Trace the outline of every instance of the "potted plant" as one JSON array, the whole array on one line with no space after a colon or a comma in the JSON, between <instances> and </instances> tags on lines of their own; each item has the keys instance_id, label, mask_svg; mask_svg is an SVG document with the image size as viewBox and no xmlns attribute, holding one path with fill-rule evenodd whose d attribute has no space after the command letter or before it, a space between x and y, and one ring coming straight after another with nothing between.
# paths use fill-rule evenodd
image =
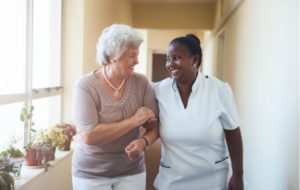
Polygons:
<instances>
[{"instance_id":1,"label":"potted plant","mask_svg":"<svg viewBox=\"0 0 300 190\"><path fill-rule=\"evenodd\" d=\"M41 149L41 148L40 144L31 142L32 143L29 143L24 146L25 152L25 157L24 155L25 161L25 165L30 166L40 166L42 162Z\"/></svg>"},{"instance_id":2,"label":"potted plant","mask_svg":"<svg viewBox=\"0 0 300 190\"><path fill-rule=\"evenodd\" d=\"M9 145L6 149L1 152L0 155L2 155L2 157L4 157L6 156L9 160L9 163L12 164L12 172L15 177L19 177L22 167L24 159L24 155L22 151L15 146L13 145ZM3 156L4 154L5 156Z\"/></svg>"},{"instance_id":3,"label":"potted plant","mask_svg":"<svg viewBox=\"0 0 300 190\"><path fill-rule=\"evenodd\" d=\"M59 146L59 149L63 151L68 151L70 150L70 146L74 135L76 135L76 130L75 126L67 123L59 123L61 124L57 124L56 127L62 129L64 134L67 136L67 140L63 145Z\"/></svg>"},{"instance_id":4,"label":"potted plant","mask_svg":"<svg viewBox=\"0 0 300 190\"><path fill-rule=\"evenodd\" d=\"M33 135L36 131L37 130L33 129L34 123L32 119L33 115L34 107L35 106L31 105L30 106L26 103L24 103L24 105L21 109L20 115L20 119L24 124L24 141L25 147L24 145L25 153L25 157L24 155L25 161L25 165L30 166L40 166L41 164L41 158L40 145L36 143L33 143ZM27 132L27 131L29 131L28 135Z\"/></svg>"},{"instance_id":5,"label":"potted plant","mask_svg":"<svg viewBox=\"0 0 300 190\"><path fill-rule=\"evenodd\" d=\"M20 121L24 123L24 137L28 137L26 138L24 138L24 144L30 144L32 141L33 135L32 137L32 132L36 132L36 130L32 128L35 124L32 119L33 115L34 107L33 105L28 106L27 102L26 104L25 102L24 105L21 109L20 116ZM29 131L29 133L26 132Z\"/></svg>"},{"instance_id":6,"label":"potted plant","mask_svg":"<svg viewBox=\"0 0 300 190\"><path fill-rule=\"evenodd\" d=\"M0 171L0 190L12 190L16 189L14 187L14 179L7 171L3 170L4 171Z\"/></svg>"},{"instance_id":7,"label":"potted plant","mask_svg":"<svg viewBox=\"0 0 300 190\"><path fill-rule=\"evenodd\" d=\"M47 144L46 148L47 147L51 146L51 153L49 154L50 158L50 160L54 160L55 158L55 153L56 147L62 147L67 140L68 140L68 136L65 134L64 133L62 128L59 128L55 126L53 126L48 129L45 129L39 132L39 134L36 139L36 140L43 148L43 145Z\"/></svg>"},{"instance_id":8,"label":"potted plant","mask_svg":"<svg viewBox=\"0 0 300 190\"><path fill-rule=\"evenodd\" d=\"M9 173L13 171L13 167L12 164L9 163L7 158L6 157L5 153L2 155L0 157L0 190L14 190L14 178Z\"/></svg>"}]
</instances>

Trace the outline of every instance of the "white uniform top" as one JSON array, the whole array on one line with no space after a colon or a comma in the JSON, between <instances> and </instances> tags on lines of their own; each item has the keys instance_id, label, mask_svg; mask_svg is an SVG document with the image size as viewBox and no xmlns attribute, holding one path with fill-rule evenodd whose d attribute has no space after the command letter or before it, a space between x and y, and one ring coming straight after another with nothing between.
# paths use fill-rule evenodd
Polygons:
<instances>
[{"instance_id":1,"label":"white uniform top","mask_svg":"<svg viewBox=\"0 0 300 190\"><path fill-rule=\"evenodd\" d=\"M158 190L221 190L226 189L229 175L231 170L228 152L224 137L224 133L223 129L232 130L238 127L240 123L231 89L229 85L215 78L205 76L199 72L196 80L193 85L191 92L186 109L181 100L179 92L173 79L169 78L154 84L154 87L159 107L159 116L161 124L160 129L160 137L163 143L162 150L162 156L159 171L154 184Z\"/></svg>"}]
</instances>

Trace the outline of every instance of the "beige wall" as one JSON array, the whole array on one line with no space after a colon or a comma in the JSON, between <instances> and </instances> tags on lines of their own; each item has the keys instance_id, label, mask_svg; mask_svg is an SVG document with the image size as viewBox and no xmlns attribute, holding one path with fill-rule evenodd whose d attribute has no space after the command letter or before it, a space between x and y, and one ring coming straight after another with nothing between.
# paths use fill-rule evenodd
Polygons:
<instances>
[{"instance_id":1,"label":"beige wall","mask_svg":"<svg viewBox=\"0 0 300 190\"><path fill-rule=\"evenodd\" d=\"M104 28L114 23L132 24L131 13L131 0L81 0L63 0L63 35L62 37L63 41L63 57L62 61L63 67L63 77L62 82L64 87L63 102L63 121L68 122L72 122L71 101L72 103L72 90L74 82L81 76L97 68L98 66L95 61L96 45L99 35Z\"/></svg>"},{"instance_id":2,"label":"beige wall","mask_svg":"<svg viewBox=\"0 0 300 190\"><path fill-rule=\"evenodd\" d=\"M299 37L299 33L298 0L292 0L284 1L278 0L267 0L263 1L259 0L245 0L239 8L225 24L223 29L225 33L225 63L223 71L225 80L229 82L233 88L241 118L241 125L244 141L244 166L246 185L245 190L264 190L268 189L277 190L294 190L299 189L299 146L298 142L299 138L299 112L298 108L299 102L299 57L298 59L299 49L298 43ZM210 54L216 56L217 40L217 36L214 37L207 46L204 67L205 73L215 74L217 65L216 58L209 57Z\"/></svg>"},{"instance_id":3,"label":"beige wall","mask_svg":"<svg viewBox=\"0 0 300 190\"><path fill-rule=\"evenodd\" d=\"M72 89L74 81L82 75L84 66L83 63L84 58L83 55L84 29L84 0L75 0L77 1L69 0L63 0L63 22L62 45L62 69L63 101L62 99L63 107L63 114L62 119L66 122L72 122L71 115Z\"/></svg>"},{"instance_id":4,"label":"beige wall","mask_svg":"<svg viewBox=\"0 0 300 190\"><path fill-rule=\"evenodd\" d=\"M17 190L72 190L71 166L72 158L72 153L62 153L67 155L57 161L56 159L55 163L50 167L49 167L47 172L42 171L42 173L40 173L25 184L21 186L17 186ZM35 168L37 169L31 169L34 170L42 170L39 168ZM25 179L26 182L29 179ZM25 167L27 166L22 166Z\"/></svg>"},{"instance_id":5,"label":"beige wall","mask_svg":"<svg viewBox=\"0 0 300 190\"><path fill-rule=\"evenodd\" d=\"M129 0L86 0L84 10L85 14L84 15L84 49L83 47L84 55L84 73L87 73L97 68L97 65L95 64L96 52L96 44L99 36L104 28L114 23L122 23L131 25L131 1Z\"/></svg>"},{"instance_id":6,"label":"beige wall","mask_svg":"<svg viewBox=\"0 0 300 190\"><path fill-rule=\"evenodd\" d=\"M166 50L171 40L172 40L177 37L184 36L187 34L192 33L198 36L201 41L205 40L202 38L204 37L203 32L205 31L197 30L161 30L149 29L148 32L148 49L158 51L162 51L166 52Z\"/></svg>"},{"instance_id":7,"label":"beige wall","mask_svg":"<svg viewBox=\"0 0 300 190\"><path fill-rule=\"evenodd\" d=\"M171 4L161 3L133 3L133 26L139 28L167 29L213 29L214 21L215 3L207 3L203 4L197 3L175 3Z\"/></svg>"}]
</instances>

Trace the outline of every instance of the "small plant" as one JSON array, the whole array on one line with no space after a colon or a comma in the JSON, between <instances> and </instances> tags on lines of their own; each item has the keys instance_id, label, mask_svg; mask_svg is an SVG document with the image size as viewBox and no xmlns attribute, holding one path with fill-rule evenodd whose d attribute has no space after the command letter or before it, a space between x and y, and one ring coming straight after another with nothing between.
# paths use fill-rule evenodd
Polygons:
<instances>
[{"instance_id":1,"label":"small plant","mask_svg":"<svg viewBox=\"0 0 300 190\"><path fill-rule=\"evenodd\" d=\"M55 126L54 126L52 127L51 127L49 131L49 135L52 145L52 146L56 147L60 147L64 145L64 143L68 140L68 136L65 134L63 129L61 128L59 128Z\"/></svg>"},{"instance_id":2,"label":"small plant","mask_svg":"<svg viewBox=\"0 0 300 190\"><path fill-rule=\"evenodd\" d=\"M14 187L14 178L8 173L10 172L4 171L0 171L0 190L12 190L16 189Z\"/></svg>"},{"instance_id":3,"label":"small plant","mask_svg":"<svg viewBox=\"0 0 300 190\"><path fill-rule=\"evenodd\" d=\"M59 146L59 149L65 151L71 150L70 149L70 145L74 135L76 135L76 130L75 126L74 126L70 124L65 123L61 123L56 125L57 128L62 129L64 134L67 135L67 141L65 141L65 143L61 146Z\"/></svg>"},{"instance_id":4,"label":"small plant","mask_svg":"<svg viewBox=\"0 0 300 190\"><path fill-rule=\"evenodd\" d=\"M9 163L12 168L13 169L9 172L16 177L20 176L20 174L22 167L24 159L24 155L22 151L18 148L17 149L17 144L18 140L14 135L10 140L9 144L4 150L0 152L0 157L8 163Z\"/></svg>"},{"instance_id":5,"label":"small plant","mask_svg":"<svg viewBox=\"0 0 300 190\"><path fill-rule=\"evenodd\" d=\"M64 123L60 123L62 124L57 124L56 127L63 129L63 133L67 135L68 137L72 137L76 134L76 130L75 126L74 126L70 124Z\"/></svg>"},{"instance_id":6,"label":"small plant","mask_svg":"<svg viewBox=\"0 0 300 190\"><path fill-rule=\"evenodd\" d=\"M17 158L22 157L24 156L23 152L19 149L13 146L14 145L9 145L5 150L0 153L0 157L1 156L5 154L8 154L10 158Z\"/></svg>"},{"instance_id":7,"label":"small plant","mask_svg":"<svg viewBox=\"0 0 300 190\"><path fill-rule=\"evenodd\" d=\"M39 132L38 137L37 135L36 142L37 142L41 144L49 143L53 146L51 147L59 147L63 145L68 139L68 136L65 134L64 133L62 128L58 128L58 127L53 126L48 129L44 129L40 131Z\"/></svg>"},{"instance_id":8,"label":"small plant","mask_svg":"<svg viewBox=\"0 0 300 190\"><path fill-rule=\"evenodd\" d=\"M32 132L36 132L36 130L32 128L35 124L32 120L33 115L34 107L33 105L28 106L27 102L26 104L25 102L24 105L21 110L20 115L20 121L24 123L24 144L27 145L29 143L31 143L33 137L32 136ZM27 131L29 131L29 135L27 135Z\"/></svg>"},{"instance_id":9,"label":"small plant","mask_svg":"<svg viewBox=\"0 0 300 190\"><path fill-rule=\"evenodd\" d=\"M40 145L36 143L34 143L33 135L36 131L33 127L35 124L32 119L33 116L34 106L32 105L29 106L26 102L24 105L21 109L20 116L20 121L24 123L24 141L25 157L24 155L25 160L25 164L29 166L40 166L41 164L42 158L41 154Z\"/></svg>"},{"instance_id":10,"label":"small plant","mask_svg":"<svg viewBox=\"0 0 300 190\"><path fill-rule=\"evenodd\" d=\"M10 172L13 172L13 165L8 162L1 156L0 157L0 190L14 190L14 179L10 174Z\"/></svg>"}]
</instances>

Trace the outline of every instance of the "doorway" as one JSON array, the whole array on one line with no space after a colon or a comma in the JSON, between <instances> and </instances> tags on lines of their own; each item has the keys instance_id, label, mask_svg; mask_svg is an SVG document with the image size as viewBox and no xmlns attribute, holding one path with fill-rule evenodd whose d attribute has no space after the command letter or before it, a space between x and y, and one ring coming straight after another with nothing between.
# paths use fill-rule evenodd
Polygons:
<instances>
[{"instance_id":1,"label":"doorway","mask_svg":"<svg viewBox=\"0 0 300 190\"><path fill-rule=\"evenodd\" d=\"M165 66L166 60L166 54L158 53L153 53L152 56L152 80L153 82L157 82L166 78L169 77L169 74Z\"/></svg>"}]
</instances>

